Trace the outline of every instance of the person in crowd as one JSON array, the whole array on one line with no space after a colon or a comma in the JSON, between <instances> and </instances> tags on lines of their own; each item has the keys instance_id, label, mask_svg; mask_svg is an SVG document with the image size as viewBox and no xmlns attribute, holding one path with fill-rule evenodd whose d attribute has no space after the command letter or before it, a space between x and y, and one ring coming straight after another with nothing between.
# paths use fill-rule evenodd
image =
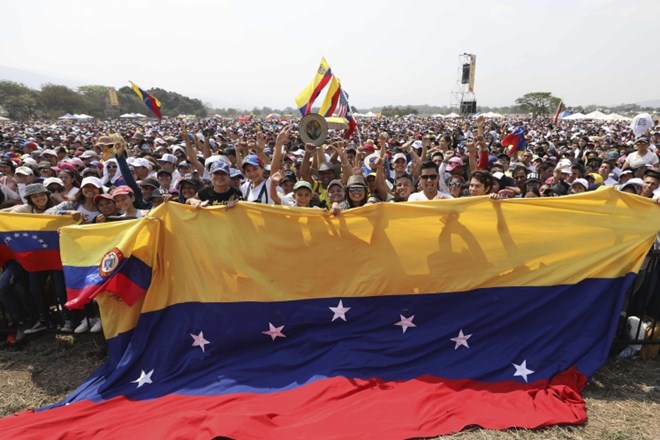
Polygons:
<instances>
[{"instance_id":1,"label":"person in crowd","mask_svg":"<svg viewBox=\"0 0 660 440\"><path fill-rule=\"evenodd\" d=\"M353 175L348 178L345 194L345 199L338 204L338 206L332 205L330 209L334 212L337 207L341 211L363 206L374 203L379 200L374 197L370 198L367 189L367 185L363 177L359 175Z\"/></svg>"},{"instance_id":2,"label":"person in crowd","mask_svg":"<svg viewBox=\"0 0 660 440\"><path fill-rule=\"evenodd\" d=\"M31 272L27 273L28 286L31 302L34 306L38 316L36 323L31 327L24 330L25 334L37 333L46 330L49 324L49 315L43 294L43 288L50 276L57 300L61 307L64 320L61 327L62 332L71 332L74 326L72 313L63 306L67 300L63 271L49 271ZM47 188L42 183L34 183L26 186L25 190L26 204L9 208L9 212L31 214L43 214L55 205ZM17 309L13 312L18 314L19 321L25 321L23 313Z\"/></svg>"},{"instance_id":3,"label":"person in crowd","mask_svg":"<svg viewBox=\"0 0 660 440\"><path fill-rule=\"evenodd\" d=\"M407 201L417 201L441 199L450 199L453 197L450 194L442 192L438 189L438 180L440 176L437 165L433 161L428 161L421 164L420 179L421 190L410 195ZM455 166L451 168L450 172L454 171L458 166L458 162L454 161Z\"/></svg>"},{"instance_id":4,"label":"person in crowd","mask_svg":"<svg viewBox=\"0 0 660 440\"><path fill-rule=\"evenodd\" d=\"M118 163L116 158L109 158L104 162L103 166L103 170L102 183L108 190L115 187L120 186L125 184L122 174L121 170L118 169Z\"/></svg>"},{"instance_id":5,"label":"person in crowd","mask_svg":"<svg viewBox=\"0 0 660 440\"><path fill-rule=\"evenodd\" d=\"M102 193L95 196L94 201L96 203L99 214L94 218L93 223L102 223L107 221L112 218L120 216L120 212L114 200L112 195L107 193Z\"/></svg>"},{"instance_id":6,"label":"person in crowd","mask_svg":"<svg viewBox=\"0 0 660 440\"><path fill-rule=\"evenodd\" d=\"M636 170L635 177L643 177L645 167L649 166L653 166L659 163L659 159L657 154L649 150L649 144L648 139L644 137L641 137L635 140L634 146L636 150L630 153L626 158L621 171L629 169Z\"/></svg>"},{"instance_id":7,"label":"person in crowd","mask_svg":"<svg viewBox=\"0 0 660 440\"><path fill-rule=\"evenodd\" d=\"M311 207L313 192L312 185L308 182L304 180L298 181L294 184L291 197L281 198L276 187L284 177L284 172L280 170L270 177L269 182L271 196L275 205L284 205L294 207L307 208Z\"/></svg>"},{"instance_id":8,"label":"person in crowd","mask_svg":"<svg viewBox=\"0 0 660 440\"><path fill-rule=\"evenodd\" d=\"M114 189L112 193L112 198L120 212L121 212L120 217L131 218L139 218L144 217L146 211L135 208L135 196L133 190L127 184Z\"/></svg>"},{"instance_id":9,"label":"person in crowd","mask_svg":"<svg viewBox=\"0 0 660 440\"><path fill-rule=\"evenodd\" d=\"M60 169L58 173L58 178L61 179L64 184L64 190L63 195L65 199L72 200L76 197L80 190L79 186L81 182L80 178L77 173L77 172L70 169Z\"/></svg>"},{"instance_id":10,"label":"person in crowd","mask_svg":"<svg viewBox=\"0 0 660 440\"><path fill-rule=\"evenodd\" d=\"M470 177L469 185L468 190L471 197L477 196L481 196L490 194L493 187L493 176L488 172L479 170L472 173Z\"/></svg>"},{"instance_id":11,"label":"person in crowd","mask_svg":"<svg viewBox=\"0 0 660 440\"><path fill-rule=\"evenodd\" d=\"M211 185L200 189L195 197L189 198L185 203L195 206L201 207L206 206L225 205L229 208L233 207L238 201L243 200L241 192L233 188L229 184L230 176L230 168L228 163L224 161L215 161L212 165L210 170L211 176Z\"/></svg>"}]
</instances>

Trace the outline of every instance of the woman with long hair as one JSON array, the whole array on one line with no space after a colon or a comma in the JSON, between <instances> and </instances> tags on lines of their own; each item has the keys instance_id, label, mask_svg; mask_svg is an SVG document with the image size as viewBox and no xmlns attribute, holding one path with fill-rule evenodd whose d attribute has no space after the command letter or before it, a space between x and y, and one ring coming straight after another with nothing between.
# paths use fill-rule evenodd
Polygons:
<instances>
[{"instance_id":1,"label":"woman with long hair","mask_svg":"<svg viewBox=\"0 0 660 440\"><path fill-rule=\"evenodd\" d=\"M83 179L81 183L81 189L73 200L63 202L47 210L46 214L69 214L73 215L75 219L83 218L83 222L88 223L92 221L99 213L94 198L103 191L103 186L99 178L90 176Z\"/></svg>"},{"instance_id":2,"label":"woman with long hair","mask_svg":"<svg viewBox=\"0 0 660 440\"><path fill-rule=\"evenodd\" d=\"M58 172L58 176L62 181L64 185L64 190L63 194L67 199L71 200L78 195L80 190L78 187L80 182L80 178L77 172L70 169L60 169Z\"/></svg>"}]
</instances>

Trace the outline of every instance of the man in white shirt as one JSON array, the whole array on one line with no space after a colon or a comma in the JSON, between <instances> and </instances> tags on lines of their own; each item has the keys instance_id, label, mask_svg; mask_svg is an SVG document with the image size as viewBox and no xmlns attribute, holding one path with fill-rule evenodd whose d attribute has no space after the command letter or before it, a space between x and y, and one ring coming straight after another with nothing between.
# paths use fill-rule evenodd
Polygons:
<instances>
[{"instance_id":1,"label":"man in white shirt","mask_svg":"<svg viewBox=\"0 0 660 440\"><path fill-rule=\"evenodd\" d=\"M417 192L412 194L408 197L408 201L419 201L439 199L449 199L453 198L450 194L439 191L438 186L439 173L437 165L433 161L423 162L421 166L420 181L422 191Z\"/></svg>"}]
</instances>

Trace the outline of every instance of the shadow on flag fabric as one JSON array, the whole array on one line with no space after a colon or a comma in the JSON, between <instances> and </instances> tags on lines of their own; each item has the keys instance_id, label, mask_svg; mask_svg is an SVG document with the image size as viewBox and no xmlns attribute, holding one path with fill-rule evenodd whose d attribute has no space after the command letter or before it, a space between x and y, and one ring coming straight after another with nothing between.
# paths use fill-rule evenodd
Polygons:
<instances>
[{"instance_id":1,"label":"shadow on flag fabric","mask_svg":"<svg viewBox=\"0 0 660 440\"><path fill-rule=\"evenodd\" d=\"M302 115L304 116L310 113L314 102L318 97L324 88L330 81L333 77L331 69L325 58L322 58L314 78L295 100L297 106Z\"/></svg>"},{"instance_id":2,"label":"shadow on flag fabric","mask_svg":"<svg viewBox=\"0 0 660 440\"><path fill-rule=\"evenodd\" d=\"M133 90L137 95L151 111L155 114L159 121L162 120L162 117L160 109L161 107L161 103L155 97L139 87L135 84L133 82L129 81Z\"/></svg>"},{"instance_id":3,"label":"shadow on flag fabric","mask_svg":"<svg viewBox=\"0 0 660 440\"><path fill-rule=\"evenodd\" d=\"M71 216L19 214L11 213L0 213L0 267L10 260L16 260L25 270L30 271L62 270L58 229L76 223Z\"/></svg>"},{"instance_id":4,"label":"shadow on flag fabric","mask_svg":"<svg viewBox=\"0 0 660 440\"><path fill-rule=\"evenodd\" d=\"M526 149L527 143L525 137L524 127L520 126L515 129L515 130L504 137L501 142L503 146L507 148L507 155L514 157L518 152L522 152Z\"/></svg>"},{"instance_id":5,"label":"shadow on flag fabric","mask_svg":"<svg viewBox=\"0 0 660 440\"><path fill-rule=\"evenodd\" d=\"M606 359L626 293L660 229L659 206L648 199L610 189L559 198L494 200L484 197L366 206L335 217L321 211L242 202L230 210L220 207L199 209L167 202L134 224L157 221L159 232L148 292L131 306L106 293L98 296L109 355L107 362L68 398L55 405L0 419L0 430L6 438L64 437L117 439L134 438L391 438L432 437L476 425L490 429L585 423L587 415L581 392L586 381ZM112 236L114 224L96 225L94 234ZM62 241L77 240L72 228L63 228ZM561 224L562 240L547 239ZM68 262L69 247L63 246L63 261Z\"/></svg>"}]
</instances>

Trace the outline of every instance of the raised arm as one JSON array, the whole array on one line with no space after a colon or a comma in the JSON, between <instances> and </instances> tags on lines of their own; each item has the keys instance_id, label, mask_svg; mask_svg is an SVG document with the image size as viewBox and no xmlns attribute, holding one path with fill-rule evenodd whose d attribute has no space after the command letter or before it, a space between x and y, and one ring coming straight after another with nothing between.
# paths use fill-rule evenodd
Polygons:
<instances>
[{"instance_id":1,"label":"raised arm","mask_svg":"<svg viewBox=\"0 0 660 440\"><path fill-rule=\"evenodd\" d=\"M186 148L186 155L188 159L191 163L193 167L197 170L200 176L204 175L205 168L203 164L198 160L196 152L189 138L187 129L185 121L181 121L180 128L182 137L183 137Z\"/></svg>"},{"instance_id":2,"label":"raised arm","mask_svg":"<svg viewBox=\"0 0 660 440\"><path fill-rule=\"evenodd\" d=\"M278 185L284 176L284 173L281 169L276 172L270 175L270 181L269 194L275 205L281 205L281 199L278 193L277 188Z\"/></svg>"},{"instance_id":3,"label":"raised arm","mask_svg":"<svg viewBox=\"0 0 660 440\"><path fill-rule=\"evenodd\" d=\"M285 145L289 143L289 135L291 130L291 126L286 126L277 134L275 146L273 153L273 159L271 163L271 173L275 173L281 170L283 165L282 157Z\"/></svg>"},{"instance_id":4,"label":"raised arm","mask_svg":"<svg viewBox=\"0 0 660 440\"><path fill-rule=\"evenodd\" d=\"M256 139L255 148L257 152L258 157L261 159L264 164L271 164L271 160L265 153L266 142L265 137L262 131L258 131L256 135ZM272 173L272 167L271 170Z\"/></svg>"},{"instance_id":5,"label":"raised arm","mask_svg":"<svg viewBox=\"0 0 660 440\"><path fill-rule=\"evenodd\" d=\"M314 181L311 174L311 168L310 159L314 154L316 147L312 144L306 144L305 147L305 154L304 154L301 166L301 178L306 181L313 185L314 185Z\"/></svg>"}]
</instances>

